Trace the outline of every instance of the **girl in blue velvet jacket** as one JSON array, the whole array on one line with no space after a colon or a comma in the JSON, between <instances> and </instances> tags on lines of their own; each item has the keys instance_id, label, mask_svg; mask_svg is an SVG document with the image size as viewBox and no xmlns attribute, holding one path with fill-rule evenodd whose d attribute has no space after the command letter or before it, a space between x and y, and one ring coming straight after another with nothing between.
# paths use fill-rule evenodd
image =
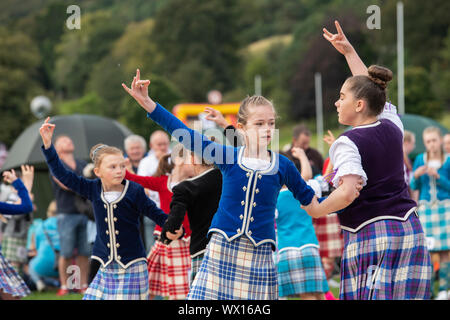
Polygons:
<instances>
[{"instance_id":1,"label":"girl in blue velvet jacket","mask_svg":"<svg viewBox=\"0 0 450 320\"><path fill-rule=\"evenodd\" d=\"M43 142L42 150L52 175L69 188L92 202L95 217L97 233L91 257L101 263L100 269L84 295L83 300L148 300L148 275L146 259L143 242L140 236L139 229L140 216L143 214L155 221L158 225L163 226L168 216L147 197L142 186L136 183L124 179L126 170L124 157L120 149L102 144L92 147L90 156L94 164L94 172L98 179L87 179L65 169L60 160L51 142L55 125L50 123L48 117L41 127L40 132Z\"/></svg>"},{"instance_id":2,"label":"girl in blue velvet jacket","mask_svg":"<svg viewBox=\"0 0 450 320\"><path fill-rule=\"evenodd\" d=\"M189 292L188 299L278 299L277 275L272 257L272 251L275 247L274 213L280 188L285 184L300 203L306 206L313 202L314 192L305 182L292 162L285 157L268 149L275 130L276 112L271 102L261 96L248 97L242 102L238 115L237 129L245 139L244 146L236 148L215 143L199 133L191 129L148 96L149 80L141 80L139 69L129 89L124 83L123 87L147 112L147 116L159 124L186 147L215 165L221 170L223 178L222 191L218 209L214 216L208 234L210 238L202 264Z\"/></svg>"}]
</instances>

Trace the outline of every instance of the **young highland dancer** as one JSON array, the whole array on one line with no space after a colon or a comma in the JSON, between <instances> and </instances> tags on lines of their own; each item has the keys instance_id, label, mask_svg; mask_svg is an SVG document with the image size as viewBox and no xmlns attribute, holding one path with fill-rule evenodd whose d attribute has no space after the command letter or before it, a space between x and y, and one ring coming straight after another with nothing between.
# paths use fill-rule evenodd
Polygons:
<instances>
[{"instance_id":1,"label":"young highland dancer","mask_svg":"<svg viewBox=\"0 0 450 320\"><path fill-rule=\"evenodd\" d=\"M300 207L300 203L294 197L292 193L287 188L283 187L279 194L276 207L277 241L278 252L277 257L278 281L280 297L298 297L304 300L321 300L325 299L325 293L329 291L326 275L321 262L321 258L319 252L319 243L315 233L311 217ZM313 173L308 159L302 149L298 148L292 148L293 157L298 155L301 165L301 174L303 178L307 179L304 173L305 169L309 169L310 176ZM316 195L321 197L321 189L319 183L316 183Z\"/></svg>"},{"instance_id":2,"label":"young highland dancer","mask_svg":"<svg viewBox=\"0 0 450 320\"><path fill-rule=\"evenodd\" d=\"M17 299L17 297L22 297L26 296L30 293L29 289L10 263L5 259L1 253L1 246L0 249L0 300L4 300ZM33 208L33 206L29 196L29 192L21 180L16 177L14 170L9 171L4 171L3 176L5 181L12 184L15 189L16 189L21 200L21 204L11 204L3 202L0 202L0 214L11 215L25 214L31 212Z\"/></svg>"},{"instance_id":3,"label":"young highland dancer","mask_svg":"<svg viewBox=\"0 0 450 320\"><path fill-rule=\"evenodd\" d=\"M193 151L207 161L216 165L223 175L222 192L218 209L213 218L208 234L210 238L200 269L192 284L188 299L278 299L278 288L276 271L272 256L272 251L276 244L274 222L274 215L278 194L282 186L286 185L301 204L308 205L315 196L313 190L305 182L292 162L285 157L267 149L274 131L276 114L272 103L263 97L259 96L248 97L242 103L239 110L237 127L245 138L245 146L237 148L214 143L199 133L191 129L160 105L151 100L148 94L149 80L140 80L140 73L138 69L130 89L125 84L121 85L147 112L147 116L159 124L182 143L186 148Z\"/></svg>"},{"instance_id":4,"label":"young highland dancer","mask_svg":"<svg viewBox=\"0 0 450 320\"><path fill-rule=\"evenodd\" d=\"M418 155L415 160L410 184L412 189L419 191L418 211L420 219L426 235L428 248L432 254L438 255L439 261L439 292L436 299L441 300L445 300L450 299L450 155L444 153L442 146L442 136L440 130L435 127L428 127L423 132L423 140L426 148L426 152Z\"/></svg>"},{"instance_id":5,"label":"young highland dancer","mask_svg":"<svg viewBox=\"0 0 450 320\"><path fill-rule=\"evenodd\" d=\"M204 162L195 160L195 155L191 153L190 160L195 176L181 182L174 187L172 201L170 205L170 213L161 233L161 241L171 242L167 239L166 232L173 233L179 229L187 213L191 230L192 230L190 244L191 269L190 280L191 285L197 273L203 260L208 242L208 230L212 220L213 216L217 210L220 198L222 187L222 176L220 170Z\"/></svg>"},{"instance_id":6,"label":"young highland dancer","mask_svg":"<svg viewBox=\"0 0 450 320\"><path fill-rule=\"evenodd\" d=\"M403 127L395 107L386 102L386 83L392 79L392 72L385 68L377 66L366 67L346 38L338 22L336 21L337 34L332 34L324 28L324 37L341 53L345 56L353 75L345 81L340 91L340 98L335 104L337 108L339 123L354 127L342 134L333 144L330 150L331 161L336 172L332 182L336 186L341 179L342 184L322 202L305 208L311 216L316 217L343 209L339 214L345 244L341 266L340 299L376 299L380 300L403 299L428 299L430 295L430 286L432 269L430 258L425 242L425 237L416 210L416 203L410 198L404 177L403 162ZM352 191L355 187L355 180L361 176L365 182L359 196Z\"/></svg>"},{"instance_id":7,"label":"young highland dancer","mask_svg":"<svg viewBox=\"0 0 450 320\"><path fill-rule=\"evenodd\" d=\"M101 266L96 276L89 286L83 298L85 300L148 300L148 273L144 247L139 231L139 217L144 214L161 226L167 220L167 215L160 209L146 195L143 187L136 183L124 179L126 170L124 157L120 149L102 144L92 147L90 156L94 164L94 172L98 179L85 179L64 168L52 144L52 138L55 127L47 118L41 127L40 132L43 142L42 150L52 175L73 191L90 200L94 209L97 232L92 254L92 258L100 261Z\"/></svg>"},{"instance_id":8,"label":"young highland dancer","mask_svg":"<svg viewBox=\"0 0 450 320\"><path fill-rule=\"evenodd\" d=\"M169 246L160 241L155 241L148 255L147 259L149 278L149 290L150 298L157 296L168 297L172 300L178 300L185 299L189 290L189 274L190 266L189 245L191 233L187 216L182 223L185 232L182 239L172 241ZM170 155L165 155L160 159L155 176L146 177L132 174L128 171L126 172L125 179L138 183L145 188L158 192L160 201L160 207L166 214L170 214L170 207L172 199L172 189L180 180L184 180L183 164L174 159L172 161ZM160 236L161 230L161 226L156 226L154 234ZM185 216L185 212L183 212L183 217Z\"/></svg>"}]
</instances>

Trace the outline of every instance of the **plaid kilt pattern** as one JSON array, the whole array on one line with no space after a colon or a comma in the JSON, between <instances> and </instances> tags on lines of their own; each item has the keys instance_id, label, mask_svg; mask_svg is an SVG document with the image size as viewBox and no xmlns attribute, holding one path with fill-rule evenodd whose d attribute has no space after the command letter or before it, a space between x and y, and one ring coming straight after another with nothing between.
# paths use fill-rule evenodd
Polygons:
<instances>
[{"instance_id":1,"label":"plaid kilt pattern","mask_svg":"<svg viewBox=\"0 0 450 320\"><path fill-rule=\"evenodd\" d=\"M307 246L302 248L291 248L281 250L278 254L278 261L277 266L278 274L279 296L283 297L308 293L325 293L329 291L327 280L321 261L318 248L311 246Z\"/></svg>"},{"instance_id":2,"label":"plaid kilt pattern","mask_svg":"<svg viewBox=\"0 0 450 320\"><path fill-rule=\"evenodd\" d=\"M431 251L441 251L450 250L450 199L432 202L424 201L419 201L418 211L419 217L427 239L428 249Z\"/></svg>"},{"instance_id":3,"label":"plaid kilt pattern","mask_svg":"<svg viewBox=\"0 0 450 320\"><path fill-rule=\"evenodd\" d=\"M149 278L149 295L167 296L172 300L181 300L185 299L189 291L189 273L191 265L189 247L189 242L181 239L173 241L168 245L163 244L160 240L155 242L147 258Z\"/></svg>"},{"instance_id":4,"label":"plaid kilt pattern","mask_svg":"<svg viewBox=\"0 0 450 320\"><path fill-rule=\"evenodd\" d=\"M204 257L204 253L201 254L191 259L191 263L190 280L190 286L191 286L199 270Z\"/></svg>"},{"instance_id":5,"label":"plaid kilt pattern","mask_svg":"<svg viewBox=\"0 0 450 320\"><path fill-rule=\"evenodd\" d=\"M149 300L148 287L148 278L147 265L145 261L138 261L125 269L115 262L110 263L106 268L101 267L85 293L83 300Z\"/></svg>"},{"instance_id":6,"label":"plaid kilt pattern","mask_svg":"<svg viewBox=\"0 0 450 320\"><path fill-rule=\"evenodd\" d=\"M229 242L225 238L222 234L214 232L209 242L201 265L198 273L193 282L187 298L190 300L237 300L241 299L250 300L274 300L278 299L278 287L276 270L272 256L272 245L269 243L265 243L257 247L245 236L241 236Z\"/></svg>"},{"instance_id":7,"label":"plaid kilt pattern","mask_svg":"<svg viewBox=\"0 0 450 320\"><path fill-rule=\"evenodd\" d=\"M341 257L344 245L342 233L338 217L336 213L333 213L326 216L319 218L314 218L312 219L317 238L319 242L319 248L320 256L323 257L332 258Z\"/></svg>"},{"instance_id":8,"label":"plaid kilt pattern","mask_svg":"<svg viewBox=\"0 0 450 320\"><path fill-rule=\"evenodd\" d=\"M27 263L27 251L26 246L27 238L21 238L9 236L4 236L2 242L2 253L7 260L12 262L23 263Z\"/></svg>"},{"instance_id":9,"label":"plaid kilt pattern","mask_svg":"<svg viewBox=\"0 0 450 320\"><path fill-rule=\"evenodd\" d=\"M14 296L24 297L30 294L30 291L26 284L8 261L0 252L0 290Z\"/></svg>"},{"instance_id":10,"label":"plaid kilt pattern","mask_svg":"<svg viewBox=\"0 0 450 320\"><path fill-rule=\"evenodd\" d=\"M341 264L340 300L394 300L429 299L431 295L431 284L432 270L431 259L425 243L425 237L418 217L413 212L405 222L397 220L382 220L374 222L366 226L356 233L344 231L345 247Z\"/></svg>"}]
</instances>

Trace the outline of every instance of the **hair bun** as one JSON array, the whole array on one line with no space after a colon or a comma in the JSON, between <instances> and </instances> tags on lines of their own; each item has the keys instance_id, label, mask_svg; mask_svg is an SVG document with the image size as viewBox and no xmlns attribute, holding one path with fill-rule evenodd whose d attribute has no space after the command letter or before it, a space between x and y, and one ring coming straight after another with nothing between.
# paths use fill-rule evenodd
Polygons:
<instances>
[{"instance_id":1,"label":"hair bun","mask_svg":"<svg viewBox=\"0 0 450 320\"><path fill-rule=\"evenodd\" d=\"M391 70L387 68L381 66L375 65L371 65L368 69L369 78L382 89L385 90L387 86L387 83L392 80L393 76L393 74Z\"/></svg>"}]
</instances>

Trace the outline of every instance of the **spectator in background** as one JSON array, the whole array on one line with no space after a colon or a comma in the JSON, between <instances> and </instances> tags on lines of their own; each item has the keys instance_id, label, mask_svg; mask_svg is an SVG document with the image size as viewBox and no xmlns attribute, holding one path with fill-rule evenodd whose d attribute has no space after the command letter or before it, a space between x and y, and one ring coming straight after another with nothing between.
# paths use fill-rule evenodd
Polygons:
<instances>
[{"instance_id":1,"label":"spectator in background","mask_svg":"<svg viewBox=\"0 0 450 320\"><path fill-rule=\"evenodd\" d=\"M82 287L76 290L83 294L88 285L88 280L89 258L91 251L87 239L87 216L79 212L75 205L76 194L61 183L56 178L52 177L51 181L54 189L54 196L57 205L58 231L60 235L60 243L59 272L61 287L57 294L58 296L67 295L69 292L67 285L68 274L66 272L67 268L72 264L72 258L76 258L76 263L80 269L81 283ZM70 170L81 176L86 162L74 158L74 145L70 137L62 135L56 138L54 145L57 153L66 169Z\"/></svg>"},{"instance_id":2,"label":"spectator in background","mask_svg":"<svg viewBox=\"0 0 450 320\"><path fill-rule=\"evenodd\" d=\"M450 154L450 133L448 133L444 135L443 139L444 151L446 154Z\"/></svg>"},{"instance_id":3,"label":"spectator in background","mask_svg":"<svg viewBox=\"0 0 450 320\"><path fill-rule=\"evenodd\" d=\"M423 132L423 141L427 152L418 155L415 159L413 167L413 173L410 185L412 190L419 190L418 209L417 211L427 239L427 244L433 261L434 271L439 267L439 291L436 298L438 300L446 300L450 299L450 230L448 227L450 224L450 157L446 155L443 149L442 135L440 129L436 127L427 127Z\"/></svg>"},{"instance_id":4,"label":"spectator in background","mask_svg":"<svg viewBox=\"0 0 450 320\"><path fill-rule=\"evenodd\" d=\"M324 162L322 155L315 149L310 147L311 133L309 129L303 124L298 124L300 125L295 126L293 130L292 144L290 149L286 152L294 159L294 163L299 171L301 171L300 162L294 157L292 157L292 149L296 147L303 149L306 155L310 162L312 168L313 176L314 177L317 175L322 173Z\"/></svg>"},{"instance_id":5,"label":"spectator in background","mask_svg":"<svg viewBox=\"0 0 450 320\"><path fill-rule=\"evenodd\" d=\"M5 144L0 142L0 168L1 168L6 160L7 156L8 156L8 152L6 147Z\"/></svg>"},{"instance_id":6,"label":"spectator in background","mask_svg":"<svg viewBox=\"0 0 450 320\"><path fill-rule=\"evenodd\" d=\"M2 223L1 227L3 235L2 242L1 241L3 255L8 260L18 273L23 275L27 260L27 250L26 246L27 242L27 235L28 229L32 222L32 212L22 215L18 215L4 216L6 223ZM33 184L34 174L34 166L22 165L21 168L21 175L17 176L21 177L24 184L29 193L31 199L33 200L33 196L31 192ZM7 193L2 196L2 201L13 204L21 202L16 190L11 187Z\"/></svg>"},{"instance_id":7,"label":"spectator in background","mask_svg":"<svg viewBox=\"0 0 450 320\"><path fill-rule=\"evenodd\" d=\"M153 176L158 166L160 158L171 151L169 149L170 142L169 137L165 131L157 130L152 133L149 140L149 145L150 149L148 155L141 160L137 171L137 175L144 176ZM144 216L143 220L144 230L144 240L147 254L152 247L155 241L154 235L155 223L150 219ZM159 195L157 192L146 189L147 194L160 208L160 202Z\"/></svg>"},{"instance_id":8,"label":"spectator in background","mask_svg":"<svg viewBox=\"0 0 450 320\"><path fill-rule=\"evenodd\" d=\"M146 142L144 138L138 135L129 135L124 141L124 146L125 152L130 161L132 168L132 173L136 174L138 170L139 165L141 161L144 157L147 151Z\"/></svg>"},{"instance_id":9,"label":"spectator in background","mask_svg":"<svg viewBox=\"0 0 450 320\"><path fill-rule=\"evenodd\" d=\"M59 242L59 238L60 238L57 227L56 206L56 202L52 201L49 206L47 212L47 219L38 225L31 236L31 244L30 249L31 251L35 250L36 255L31 260L29 264L29 274L38 291L43 291L48 286L59 287L60 284L58 280L58 263L57 259L60 247Z\"/></svg>"}]
</instances>

